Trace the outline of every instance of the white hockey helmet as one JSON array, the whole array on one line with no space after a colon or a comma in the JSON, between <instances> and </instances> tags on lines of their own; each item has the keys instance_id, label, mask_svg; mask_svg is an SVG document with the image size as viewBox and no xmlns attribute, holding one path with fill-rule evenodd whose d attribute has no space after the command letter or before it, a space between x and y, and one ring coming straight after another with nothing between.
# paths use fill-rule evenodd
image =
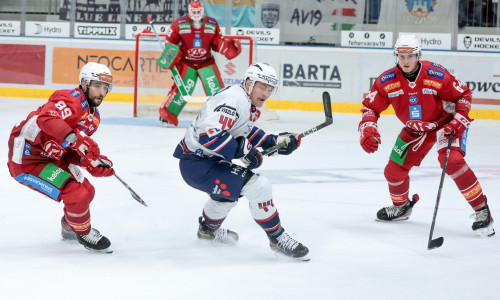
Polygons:
<instances>
[{"instance_id":1,"label":"white hockey helmet","mask_svg":"<svg viewBox=\"0 0 500 300\"><path fill-rule=\"evenodd\" d=\"M394 55L396 56L399 54L417 54L418 58L420 58L421 54L421 45L417 36L413 34L402 34L404 35L400 35L395 44L394 49Z\"/></svg>"},{"instance_id":2,"label":"white hockey helmet","mask_svg":"<svg viewBox=\"0 0 500 300\"><path fill-rule=\"evenodd\" d=\"M93 62L89 62L80 70L79 79L79 83L82 87L85 86L90 86L91 81L95 81L102 82L108 84L108 93L111 92L113 84L113 78L110 69L105 65Z\"/></svg>"},{"instance_id":3,"label":"white hockey helmet","mask_svg":"<svg viewBox=\"0 0 500 300\"><path fill-rule=\"evenodd\" d=\"M278 78L275 69L266 63L257 62L249 66L249 67L245 73L245 80L250 78L251 84L249 90L246 92L249 94L251 93L256 82L261 82L270 85L274 88L273 91L274 93L277 89L278 85Z\"/></svg>"},{"instance_id":4,"label":"white hockey helmet","mask_svg":"<svg viewBox=\"0 0 500 300\"><path fill-rule=\"evenodd\" d=\"M188 14L190 18L194 21L199 23L202 20L204 16L204 6L200 1L196 0L192 2L191 2L188 7Z\"/></svg>"}]
</instances>

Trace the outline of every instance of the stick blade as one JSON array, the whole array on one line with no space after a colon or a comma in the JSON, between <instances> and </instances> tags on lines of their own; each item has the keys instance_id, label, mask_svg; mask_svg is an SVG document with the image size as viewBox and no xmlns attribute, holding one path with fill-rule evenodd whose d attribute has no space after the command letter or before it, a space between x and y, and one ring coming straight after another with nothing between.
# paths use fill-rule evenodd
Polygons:
<instances>
[{"instance_id":1,"label":"stick blade","mask_svg":"<svg viewBox=\"0 0 500 300\"><path fill-rule=\"evenodd\" d=\"M441 247L444 241L444 238L442 237L438 237L440 238L433 239L429 241L428 246L428 250L430 250Z\"/></svg>"},{"instance_id":2,"label":"stick blade","mask_svg":"<svg viewBox=\"0 0 500 300\"><path fill-rule=\"evenodd\" d=\"M324 91L322 95L324 108L325 116L328 123L333 123L332 110L331 105L331 101L330 94L326 91Z\"/></svg>"}]
</instances>

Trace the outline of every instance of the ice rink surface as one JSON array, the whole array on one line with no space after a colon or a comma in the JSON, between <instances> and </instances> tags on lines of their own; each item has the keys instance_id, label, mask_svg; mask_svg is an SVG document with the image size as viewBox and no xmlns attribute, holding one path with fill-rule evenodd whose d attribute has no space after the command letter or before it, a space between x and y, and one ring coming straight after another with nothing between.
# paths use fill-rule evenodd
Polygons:
<instances>
[{"instance_id":1,"label":"ice rink surface","mask_svg":"<svg viewBox=\"0 0 500 300\"><path fill-rule=\"evenodd\" d=\"M300 262L278 257L270 249L266 236L250 215L247 199L242 198L222 225L239 233L240 241L237 246L217 246L197 240L198 219L207 196L184 183L178 169L178 160L172 157L173 150L184 134L186 128L161 128L153 122L132 120L132 104L104 103L100 108L102 124L93 138L99 143L101 151L114 162L116 171L150 206L141 206L115 178L89 178L96 189L96 196L91 206L92 224L111 240L114 254L89 252L76 242L61 241L60 222L63 206L21 185L10 177L7 167L7 143L11 128L44 101L39 100L0 98L1 132L3 165L1 175L3 191L0 218L0 299L342 299L494 299L500 296L500 235L484 239L477 238L471 229L473 212L450 178L445 179L434 235L445 238L442 248L427 251L427 242L441 174L434 147L420 167L412 170L410 194L418 193L421 198L409 220L397 223L375 222L376 211L391 204L383 171L402 124L393 116L383 116L379 123L383 143L375 154L368 155L360 148L357 130L360 115L334 113L333 125L304 138L301 147L290 156L266 158L258 171L273 182L274 203L278 208L283 226L291 236L310 248L310 262ZM500 218L500 163L498 159L500 144L500 121L475 120L470 128L466 160L478 177L486 195L494 218ZM280 120L262 122L258 125L268 133L287 131L302 132L324 121L323 113L279 112Z\"/></svg>"}]
</instances>

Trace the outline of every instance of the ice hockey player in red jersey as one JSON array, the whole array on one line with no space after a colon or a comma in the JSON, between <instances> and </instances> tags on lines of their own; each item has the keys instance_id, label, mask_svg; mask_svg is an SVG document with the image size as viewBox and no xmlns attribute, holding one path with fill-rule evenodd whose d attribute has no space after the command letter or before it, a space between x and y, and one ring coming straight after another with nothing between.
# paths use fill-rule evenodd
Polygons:
<instances>
[{"instance_id":1,"label":"ice hockey player in red jersey","mask_svg":"<svg viewBox=\"0 0 500 300\"><path fill-rule=\"evenodd\" d=\"M107 252L111 252L109 239L91 226L89 206L94 197L95 189L79 168L84 168L94 177L110 176L114 174L112 163L106 156L102 155L96 142L89 137L96 132L100 122L98 107L112 87L112 74L107 66L89 61L81 70L79 76L79 87L73 89L55 91L46 103L28 115L26 119L18 123L12 130L9 141L8 167L11 175L18 182L56 201L64 203L64 214L61 220L63 239L74 239L88 249Z\"/></svg>"},{"instance_id":2,"label":"ice hockey player in red jersey","mask_svg":"<svg viewBox=\"0 0 500 300\"><path fill-rule=\"evenodd\" d=\"M177 19L170 27L167 32L167 37L165 42L179 45L181 58L176 66L182 78L188 94L191 94L200 76L206 95L210 96L225 86L218 68L212 55L212 50L221 53L228 59L232 59L238 56L242 50L240 41L224 37L220 29L219 25L215 19L204 15L204 5L199 1L195 0L188 5L188 15ZM166 122L178 126L178 116L187 102L182 98L176 85L174 85L167 95L166 99L160 107L159 111L160 115L160 121Z\"/></svg>"},{"instance_id":3,"label":"ice hockey player in red jersey","mask_svg":"<svg viewBox=\"0 0 500 300\"><path fill-rule=\"evenodd\" d=\"M395 44L394 53L396 60L396 66L382 73L375 82L371 91L363 101L362 119L359 125L360 144L367 153L373 153L378 149L381 139L376 123L382 112L392 105L398 118L405 126L401 131L394 146L384 173L387 180L393 205L379 210L377 214L377 220L388 221L405 220L409 218L413 206L409 199L410 180L408 175L413 166L418 166L437 141L438 159L443 168L449 137L454 133L446 172L454 181L460 191L475 212L475 220L471 228L481 237L494 235L493 220L486 198L476 176L464 160L468 128L472 120L469 116L471 106L472 92L441 65L428 61L421 61L421 46L416 35L401 35Z\"/></svg>"}]
</instances>

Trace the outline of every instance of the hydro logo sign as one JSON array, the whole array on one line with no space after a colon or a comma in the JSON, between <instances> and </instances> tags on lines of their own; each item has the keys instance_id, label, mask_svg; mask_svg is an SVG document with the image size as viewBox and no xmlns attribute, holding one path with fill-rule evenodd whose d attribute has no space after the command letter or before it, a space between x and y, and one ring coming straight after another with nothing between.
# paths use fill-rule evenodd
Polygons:
<instances>
[{"instance_id":1,"label":"hydro logo sign","mask_svg":"<svg viewBox=\"0 0 500 300\"><path fill-rule=\"evenodd\" d=\"M70 24L66 22L42 22L26 21L26 36L38 36L61 37L70 37Z\"/></svg>"},{"instance_id":2,"label":"hydro logo sign","mask_svg":"<svg viewBox=\"0 0 500 300\"><path fill-rule=\"evenodd\" d=\"M74 34L75 38L103 38L120 39L120 25L109 24L98 23L100 24L86 23L75 23L75 30Z\"/></svg>"},{"instance_id":3,"label":"hydro logo sign","mask_svg":"<svg viewBox=\"0 0 500 300\"><path fill-rule=\"evenodd\" d=\"M325 64L320 65L312 64L290 64L284 63L282 72L281 72L283 80L283 86L317 88L336 88L340 89L342 86L340 71L338 66Z\"/></svg>"}]
</instances>

